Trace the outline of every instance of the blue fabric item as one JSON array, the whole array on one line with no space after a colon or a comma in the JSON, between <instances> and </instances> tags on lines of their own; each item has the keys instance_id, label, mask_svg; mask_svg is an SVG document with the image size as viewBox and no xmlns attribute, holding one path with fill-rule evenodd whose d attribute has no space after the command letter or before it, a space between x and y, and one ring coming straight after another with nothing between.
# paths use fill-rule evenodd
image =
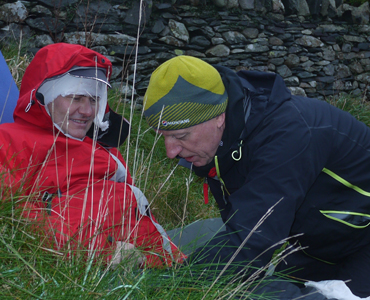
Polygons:
<instances>
[{"instance_id":1,"label":"blue fabric item","mask_svg":"<svg viewBox=\"0 0 370 300\"><path fill-rule=\"evenodd\" d=\"M0 124L5 123L10 123L14 122L13 116L13 112L15 108L19 95L19 91L13 78L10 72L7 64L0 50L0 72L1 76L0 83Z\"/></svg>"}]
</instances>

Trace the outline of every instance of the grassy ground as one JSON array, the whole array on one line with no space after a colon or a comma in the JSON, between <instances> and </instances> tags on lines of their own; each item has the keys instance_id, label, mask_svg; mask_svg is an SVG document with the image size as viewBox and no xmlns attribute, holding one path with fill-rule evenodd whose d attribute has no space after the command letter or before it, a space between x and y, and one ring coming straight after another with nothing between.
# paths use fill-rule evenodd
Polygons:
<instances>
[{"instance_id":1,"label":"grassy ground","mask_svg":"<svg viewBox=\"0 0 370 300\"><path fill-rule=\"evenodd\" d=\"M152 299L235 299L236 296L248 298L247 290L251 291L258 281L247 281L242 284L231 275L226 275L216 281L212 271L204 271L204 266L175 268L164 270L131 270L130 261L125 261L115 270L105 263L104 258L99 258L89 261L83 256L57 252L49 248L32 229L32 224L27 223L14 208L15 201L21 201L21 195L7 195L2 184L2 196L0 203L0 299ZM212 200L208 206L203 204L202 181L192 175L189 170L177 166L176 161L167 159L162 138L159 138L153 130L149 129L139 110L133 111L129 103L121 100L122 96L110 91L109 102L115 110L123 114L132 124L131 135L121 149L136 183L151 202L153 212L160 223L167 229L190 223L194 220L218 216L217 210ZM333 104L351 113L370 126L370 105L362 99L347 97L327 99ZM30 58L17 47L7 49L1 48L3 53L18 84ZM271 299L266 294L262 299Z\"/></svg>"},{"instance_id":2,"label":"grassy ground","mask_svg":"<svg viewBox=\"0 0 370 300\"><path fill-rule=\"evenodd\" d=\"M119 96L112 92L110 99L111 106L124 115L126 119L130 121L132 129L131 134L126 143L122 146L121 151L129 166L137 186L142 190L152 204L152 209L153 213L160 223L167 229L171 229L184 224L188 224L196 220L218 216L218 212L213 200L207 205L204 204L203 193L203 180L194 176L188 169L182 167L178 167L177 160L171 160L167 158L164 145L164 139L159 137L154 130L149 128L142 114L141 110L132 111L129 103L122 101Z\"/></svg>"}]
</instances>

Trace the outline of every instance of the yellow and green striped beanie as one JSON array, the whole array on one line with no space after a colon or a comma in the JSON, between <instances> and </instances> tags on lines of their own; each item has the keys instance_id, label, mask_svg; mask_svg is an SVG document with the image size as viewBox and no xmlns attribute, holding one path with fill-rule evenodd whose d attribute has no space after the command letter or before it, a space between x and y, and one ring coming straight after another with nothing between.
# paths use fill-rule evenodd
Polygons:
<instances>
[{"instance_id":1,"label":"yellow and green striped beanie","mask_svg":"<svg viewBox=\"0 0 370 300\"><path fill-rule=\"evenodd\" d=\"M228 96L219 73L214 67L198 58L183 55L172 58L161 65L152 73L144 99L144 114L149 125L153 128L163 130L175 130L187 128L207 121L225 112L227 104Z\"/></svg>"}]
</instances>

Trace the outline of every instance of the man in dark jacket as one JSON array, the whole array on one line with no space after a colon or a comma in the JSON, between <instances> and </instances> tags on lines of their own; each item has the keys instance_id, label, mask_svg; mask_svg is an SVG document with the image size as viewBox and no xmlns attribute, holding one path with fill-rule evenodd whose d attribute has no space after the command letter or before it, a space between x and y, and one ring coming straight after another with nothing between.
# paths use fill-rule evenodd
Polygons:
<instances>
[{"instance_id":1,"label":"man in dark jacket","mask_svg":"<svg viewBox=\"0 0 370 300\"><path fill-rule=\"evenodd\" d=\"M168 158L178 157L191 164L194 172L201 177L205 177L220 209L221 216L226 228L226 233L216 235L210 242L207 252L203 251L201 262L219 261L227 263L234 254L233 262L250 262L258 268L266 268L268 272L289 270L295 278L316 281L334 279L346 281L353 293L361 297L370 295L370 196L370 129L349 114L320 100L291 95L280 76L270 73L246 71L235 72L222 66L213 67L199 59L187 56L178 56L164 63L153 72L145 97L145 115L150 126L163 135ZM279 251L286 247L291 250L302 249L289 255L278 265ZM255 230L254 228L267 214L267 218ZM200 248L195 254L202 253Z\"/></svg>"}]
</instances>

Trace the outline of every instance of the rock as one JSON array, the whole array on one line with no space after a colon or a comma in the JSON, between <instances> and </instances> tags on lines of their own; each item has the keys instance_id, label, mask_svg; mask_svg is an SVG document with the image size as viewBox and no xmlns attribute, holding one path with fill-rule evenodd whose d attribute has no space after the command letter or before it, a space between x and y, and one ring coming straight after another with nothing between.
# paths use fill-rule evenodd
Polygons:
<instances>
[{"instance_id":1,"label":"rock","mask_svg":"<svg viewBox=\"0 0 370 300\"><path fill-rule=\"evenodd\" d=\"M173 20L174 19L171 19L168 25L171 31L176 38L188 43L189 39L189 34L184 24Z\"/></svg>"},{"instance_id":2,"label":"rock","mask_svg":"<svg viewBox=\"0 0 370 300\"><path fill-rule=\"evenodd\" d=\"M291 91L292 95L303 96L303 97L307 97L307 95L305 91L303 91L305 90L299 87L289 87L287 88Z\"/></svg>"},{"instance_id":3,"label":"rock","mask_svg":"<svg viewBox=\"0 0 370 300\"><path fill-rule=\"evenodd\" d=\"M277 14L282 15L285 13L285 9L284 5L281 0L272 0L272 11Z\"/></svg>"},{"instance_id":4,"label":"rock","mask_svg":"<svg viewBox=\"0 0 370 300\"><path fill-rule=\"evenodd\" d=\"M315 77L315 74L305 71L304 72L300 72L296 75L300 78L303 79L314 77Z\"/></svg>"},{"instance_id":5,"label":"rock","mask_svg":"<svg viewBox=\"0 0 370 300\"><path fill-rule=\"evenodd\" d=\"M239 3L238 0L228 0L227 3L226 8L229 9L237 8L239 7Z\"/></svg>"},{"instance_id":6,"label":"rock","mask_svg":"<svg viewBox=\"0 0 370 300\"><path fill-rule=\"evenodd\" d=\"M325 33L342 33L348 31L343 27L338 25L330 24L322 24L318 26L323 29Z\"/></svg>"},{"instance_id":7,"label":"rock","mask_svg":"<svg viewBox=\"0 0 370 300\"><path fill-rule=\"evenodd\" d=\"M30 14L36 15L40 15L52 17L52 12L47 8L41 5L37 5L33 7L32 7L30 11Z\"/></svg>"},{"instance_id":8,"label":"rock","mask_svg":"<svg viewBox=\"0 0 370 300\"><path fill-rule=\"evenodd\" d=\"M253 10L254 8L254 2L256 1L252 0L239 0L240 7L243 9L248 10Z\"/></svg>"},{"instance_id":9,"label":"rock","mask_svg":"<svg viewBox=\"0 0 370 300\"><path fill-rule=\"evenodd\" d=\"M212 27L208 26L202 26L202 28L200 30L206 37L210 39L214 37L215 36L215 32L214 32Z\"/></svg>"},{"instance_id":10,"label":"rock","mask_svg":"<svg viewBox=\"0 0 370 300\"><path fill-rule=\"evenodd\" d=\"M356 61L354 62L353 63L349 65L349 70L350 68L351 73L358 74L360 74L364 72L364 70L360 62Z\"/></svg>"},{"instance_id":11,"label":"rock","mask_svg":"<svg viewBox=\"0 0 370 300\"><path fill-rule=\"evenodd\" d=\"M300 66L300 61L299 57L295 54L289 54L286 59L285 62L285 63L289 68L293 68L298 66L299 64Z\"/></svg>"},{"instance_id":12,"label":"rock","mask_svg":"<svg viewBox=\"0 0 370 300\"><path fill-rule=\"evenodd\" d=\"M370 43L359 43L358 46L359 50L370 50Z\"/></svg>"},{"instance_id":13,"label":"rock","mask_svg":"<svg viewBox=\"0 0 370 300\"><path fill-rule=\"evenodd\" d=\"M2 28L0 32L0 41L11 42L17 41L16 42L22 41L23 38L32 36L34 33L28 26L24 26L13 23L12 23L7 26Z\"/></svg>"},{"instance_id":14,"label":"rock","mask_svg":"<svg viewBox=\"0 0 370 300\"><path fill-rule=\"evenodd\" d=\"M344 45L343 43L342 50L343 52L347 53L351 52L352 48L351 44L345 43Z\"/></svg>"},{"instance_id":15,"label":"rock","mask_svg":"<svg viewBox=\"0 0 370 300\"><path fill-rule=\"evenodd\" d=\"M292 76L292 71L285 65L281 65L276 68L277 73L283 77L284 78L286 78Z\"/></svg>"},{"instance_id":16,"label":"rock","mask_svg":"<svg viewBox=\"0 0 370 300\"><path fill-rule=\"evenodd\" d=\"M341 78L350 77L352 75L350 70L348 66L343 64L339 64L336 68L336 74L337 78Z\"/></svg>"},{"instance_id":17,"label":"rock","mask_svg":"<svg viewBox=\"0 0 370 300\"><path fill-rule=\"evenodd\" d=\"M230 50L227 46L220 44L222 45L217 45L207 50L205 53L208 56L225 57L226 57L230 54Z\"/></svg>"},{"instance_id":18,"label":"rock","mask_svg":"<svg viewBox=\"0 0 370 300\"><path fill-rule=\"evenodd\" d=\"M151 30L153 33L157 33L157 34L163 31L165 27L165 26L162 19L157 19L151 29Z\"/></svg>"},{"instance_id":19,"label":"rock","mask_svg":"<svg viewBox=\"0 0 370 300\"><path fill-rule=\"evenodd\" d=\"M337 6L335 0L323 0L321 9L320 14L325 17L327 16L331 18L335 17L338 13L337 10Z\"/></svg>"},{"instance_id":20,"label":"rock","mask_svg":"<svg viewBox=\"0 0 370 300\"><path fill-rule=\"evenodd\" d=\"M269 47L264 45L256 44L250 44L245 47L245 51L249 53L254 53L265 52L269 50Z\"/></svg>"},{"instance_id":21,"label":"rock","mask_svg":"<svg viewBox=\"0 0 370 300\"><path fill-rule=\"evenodd\" d=\"M269 58L273 58L284 57L287 55L287 51L270 51L268 54Z\"/></svg>"},{"instance_id":22,"label":"rock","mask_svg":"<svg viewBox=\"0 0 370 300\"><path fill-rule=\"evenodd\" d=\"M323 47L324 45L320 40L311 36L303 36L303 37L296 40L296 43L303 46L308 47Z\"/></svg>"},{"instance_id":23,"label":"rock","mask_svg":"<svg viewBox=\"0 0 370 300\"><path fill-rule=\"evenodd\" d=\"M343 35L343 38L345 41L359 43L366 42L366 39L364 37L351 35Z\"/></svg>"},{"instance_id":24,"label":"rock","mask_svg":"<svg viewBox=\"0 0 370 300\"><path fill-rule=\"evenodd\" d=\"M364 25L369 23L370 8L368 0L359 7L352 10L352 14L353 22L356 24Z\"/></svg>"},{"instance_id":25,"label":"rock","mask_svg":"<svg viewBox=\"0 0 370 300\"><path fill-rule=\"evenodd\" d=\"M321 12L322 8L322 4L323 0L307 0L307 6L308 4L310 14L315 18L317 18Z\"/></svg>"},{"instance_id":26,"label":"rock","mask_svg":"<svg viewBox=\"0 0 370 300\"><path fill-rule=\"evenodd\" d=\"M293 77L285 78L284 77L284 82L289 86L298 86L299 84L299 78L296 76L291 76Z\"/></svg>"},{"instance_id":27,"label":"rock","mask_svg":"<svg viewBox=\"0 0 370 300\"><path fill-rule=\"evenodd\" d=\"M181 41L174 37L170 36L167 36L163 37L159 39L160 41L165 43L165 44L174 46L179 47L184 47L185 45L185 43Z\"/></svg>"},{"instance_id":28,"label":"rock","mask_svg":"<svg viewBox=\"0 0 370 300\"><path fill-rule=\"evenodd\" d=\"M227 6L228 2L228 0L212 0L212 2L216 7L223 8Z\"/></svg>"},{"instance_id":29,"label":"rock","mask_svg":"<svg viewBox=\"0 0 370 300\"><path fill-rule=\"evenodd\" d=\"M320 82L321 83L333 83L335 81L335 77L333 76L325 76L323 77L316 77L316 81Z\"/></svg>"},{"instance_id":30,"label":"rock","mask_svg":"<svg viewBox=\"0 0 370 300\"><path fill-rule=\"evenodd\" d=\"M71 6L79 2L81 0L39 0L37 1L45 5L50 7L51 8L56 9L63 8L67 6Z\"/></svg>"},{"instance_id":31,"label":"rock","mask_svg":"<svg viewBox=\"0 0 370 300\"><path fill-rule=\"evenodd\" d=\"M229 32L222 33L222 37L226 40L227 43L231 45L232 44L243 43L247 42L247 41L246 37L242 34L236 31L227 31Z\"/></svg>"},{"instance_id":32,"label":"rock","mask_svg":"<svg viewBox=\"0 0 370 300\"><path fill-rule=\"evenodd\" d=\"M221 44L225 43L225 40L223 38L219 38L215 37L211 39L212 44L215 45Z\"/></svg>"},{"instance_id":33,"label":"rock","mask_svg":"<svg viewBox=\"0 0 370 300\"><path fill-rule=\"evenodd\" d=\"M64 35L66 43L78 44L85 45L89 43L89 42L97 46L117 45L136 44L136 39L130 36L123 34L107 34L91 33L91 34L83 32L74 32L72 33L67 33Z\"/></svg>"},{"instance_id":34,"label":"rock","mask_svg":"<svg viewBox=\"0 0 370 300\"><path fill-rule=\"evenodd\" d=\"M368 25L360 25L358 30L361 34L362 33L370 34L370 26Z\"/></svg>"},{"instance_id":35,"label":"rock","mask_svg":"<svg viewBox=\"0 0 370 300\"><path fill-rule=\"evenodd\" d=\"M205 48L211 45L211 43L208 39L203 36L196 36L192 38L191 37L190 44L192 44L197 45Z\"/></svg>"},{"instance_id":36,"label":"rock","mask_svg":"<svg viewBox=\"0 0 370 300\"><path fill-rule=\"evenodd\" d=\"M273 58L269 59L269 62L275 65L276 66L282 65L284 62L284 58L282 57L278 58Z\"/></svg>"},{"instance_id":37,"label":"rock","mask_svg":"<svg viewBox=\"0 0 370 300\"><path fill-rule=\"evenodd\" d=\"M35 36L32 40L34 47L38 48L42 48L43 47L54 43L50 35L43 34L45 35L39 35Z\"/></svg>"},{"instance_id":38,"label":"rock","mask_svg":"<svg viewBox=\"0 0 370 300\"><path fill-rule=\"evenodd\" d=\"M334 61L336 58L336 54L334 50L333 51L332 47L326 47L324 49L323 47L323 52L322 52L323 54L322 58L328 61Z\"/></svg>"},{"instance_id":39,"label":"rock","mask_svg":"<svg viewBox=\"0 0 370 300\"><path fill-rule=\"evenodd\" d=\"M185 18L184 20L183 18L183 23L187 26L195 26L200 27L207 26L208 24L205 20L197 18Z\"/></svg>"},{"instance_id":40,"label":"rock","mask_svg":"<svg viewBox=\"0 0 370 300\"><path fill-rule=\"evenodd\" d=\"M253 39L257 37L259 32L257 28L245 28L242 32L242 33L246 38Z\"/></svg>"},{"instance_id":41,"label":"rock","mask_svg":"<svg viewBox=\"0 0 370 300\"><path fill-rule=\"evenodd\" d=\"M136 25L140 25L141 26L149 21L151 13L152 7L152 0L143 0L142 2L140 1L133 1L133 6L127 11L126 16L123 21L128 24ZM141 3L143 3L143 4L141 8Z\"/></svg>"},{"instance_id":42,"label":"rock","mask_svg":"<svg viewBox=\"0 0 370 300\"><path fill-rule=\"evenodd\" d=\"M28 11L24 5L21 1L18 1L14 3L8 3L1 6L0 7L0 20L5 22L8 23L15 23L22 22L26 19L28 15Z\"/></svg>"},{"instance_id":43,"label":"rock","mask_svg":"<svg viewBox=\"0 0 370 300\"><path fill-rule=\"evenodd\" d=\"M52 34L60 33L60 32L64 31L66 27L65 23L60 20L56 18L50 17L43 17L39 18L33 18L35 19L27 18L26 21L27 25L28 25L32 28L45 32Z\"/></svg>"},{"instance_id":44,"label":"rock","mask_svg":"<svg viewBox=\"0 0 370 300\"><path fill-rule=\"evenodd\" d=\"M267 38L259 37L259 38L252 40L253 45L254 44L265 45L269 45L269 42Z\"/></svg>"},{"instance_id":45,"label":"rock","mask_svg":"<svg viewBox=\"0 0 370 300\"><path fill-rule=\"evenodd\" d=\"M285 9L288 14L296 14L299 16L306 16L310 15L310 12L309 7L306 1L307 0L283 0L282 2L284 5Z\"/></svg>"},{"instance_id":46,"label":"rock","mask_svg":"<svg viewBox=\"0 0 370 300\"><path fill-rule=\"evenodd\" d=\"M284 44L284 42L280 39L276 37L272 36L274 37L270 37L268 40L270 45L277 46L285 45Z\"/></svg>"}]
</instances>

